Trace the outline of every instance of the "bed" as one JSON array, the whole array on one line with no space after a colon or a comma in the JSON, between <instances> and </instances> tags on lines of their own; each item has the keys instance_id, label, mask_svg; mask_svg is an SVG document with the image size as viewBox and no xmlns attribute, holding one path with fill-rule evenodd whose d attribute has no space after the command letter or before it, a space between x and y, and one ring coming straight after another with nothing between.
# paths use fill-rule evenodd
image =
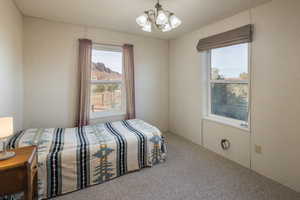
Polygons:
<instances>
[{"instance_id":1,"label":"bed","mask_svg":"<svg viewBox=\"0 0 300 200\"><path fill-rule=\"evenodd\" d=\"M15 148L33 145L37 145L38 149L38 183L39 199L51 198L66 193L74 191L107 181L131 172L163 162L166 158L166 148L163 136L157 128L139 119L134 119L80 127L78 128L44 128L28 129L20 132L11 138L8 143L8 148Z\"/></svg>"}]
</instances>

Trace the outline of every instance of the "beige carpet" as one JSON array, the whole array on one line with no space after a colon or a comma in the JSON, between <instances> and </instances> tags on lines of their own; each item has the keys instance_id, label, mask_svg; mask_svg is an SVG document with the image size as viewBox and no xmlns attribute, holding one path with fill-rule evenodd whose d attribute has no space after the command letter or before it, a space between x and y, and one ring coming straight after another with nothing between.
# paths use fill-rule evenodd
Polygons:
<instances>
[{"instance_id":1,"label":"beige carpet","mask_svg":"<svg viewBox=\"0 0 300 200\"><path fill-rule=\"evenodd\" d=\"M174 135L167 135L168 149L168 158L166 163L162 164L120 177L109 182L58 197L57 200L280 200L300 200L300 194L292 190L255 173L250 170L240 166L200 147Z\"/></svg>"}]
</instances>

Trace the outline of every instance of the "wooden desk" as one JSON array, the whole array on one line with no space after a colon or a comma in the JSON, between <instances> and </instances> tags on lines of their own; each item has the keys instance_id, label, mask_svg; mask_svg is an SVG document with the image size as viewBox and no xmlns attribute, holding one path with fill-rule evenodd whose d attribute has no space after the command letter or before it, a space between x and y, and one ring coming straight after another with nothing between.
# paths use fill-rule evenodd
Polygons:
<instances>
[{"instance_id":1,"label":"wooden desk","mask_svg":"<svg viewBox=\"0 0 300 200\"><path fill-rule=\"evenodd\" d=\"M26 147L20 148L13 150L16 154L16 156L7 160L0 161L0 195L1 196L12 194L24 191L24 199L31 200L37 197L37 155L35 146Z\"/></svg>"}]
</instances>

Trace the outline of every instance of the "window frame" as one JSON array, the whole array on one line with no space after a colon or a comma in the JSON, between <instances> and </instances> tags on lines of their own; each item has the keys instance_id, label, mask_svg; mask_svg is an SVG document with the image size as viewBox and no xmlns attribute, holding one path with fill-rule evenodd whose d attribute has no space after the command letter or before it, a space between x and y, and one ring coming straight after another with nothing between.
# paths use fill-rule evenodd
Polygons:
<instances>
[{"instance_id":1,"label":"window frame","mask_svg":"<svg viewBox=\"0 0 300 200\"><path fill-rule=\"evenodd\" d=\"M93 85L102 84L110 84L114 83L121 84L121 110L112 110L96 112L92 112L90 107L90 119L94 119L107 118L112 117L125 116L126 112L126 93L124 76L122 76L122 80L92 80L92 76L90 82L90 90ZM98 44L94 43L92 46L92 52L95 48L95 50L109 51L116 52L121 52L122 54L122 75L124 70L123 63L123 56L124 56L122 47L121 46L111 45L106 45ZM90 101L91 103L91 98Z\"/></svg>"},{"instance_id":2,"label":"window frame","mask_svg":"<svg viewBox=\"0 0 300 200\"><path fill-rule=\"evenodd\" d=\"M248 79L246 80L212 80L211 73L212 65L211 67L212 52L211 54L212 49L207 51L207 62L206 79L207 89L206 94L207 92L206 105L206 114L205 118L209 120L215 121L220 123L238 128L245 130L250 131L251 126L251 73L251 43L244 43L242 44L247 44L248 48L248 67L247 65L248 73ZM212 107L211 102L211 84L214 83L235 84L248 84L248 94L247 98L248 102L248 121L244 121L231 118L219 115L213 114L211 111ZM230 46L234 46L236 45L232 45Z\"/></svg>"}]
</instances>

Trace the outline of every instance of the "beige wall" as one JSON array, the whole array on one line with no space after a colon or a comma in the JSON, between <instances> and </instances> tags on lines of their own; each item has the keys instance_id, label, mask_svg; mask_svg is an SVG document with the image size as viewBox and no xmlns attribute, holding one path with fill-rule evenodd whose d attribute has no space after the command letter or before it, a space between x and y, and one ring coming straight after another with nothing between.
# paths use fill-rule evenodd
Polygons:
<instances>
[{"instance_id":1,"label":"beige wall","mask_svg":"<svg viewBox=\"0 0 300 200\"><path fill-rule=\"evenodd\" d=\"M22 128L22 102L23 98L22 69L22 53L23 21L22 16L11 0L1 0L0 3L0 117L9 116L14 116L14 127L16 131Z\"/></svg>"},{"instance_id":2,"label":"beige wall","mask_svg":"<svg viewBox=\"0 0 300 200\"><path fill-rule=\"evenodd\" d=\"M200 144L241 164L250 167L250 153L252 162L252 169L300 192L300 150L299 146L300 136L300 92L300 65L300 36L300 0L274 0L256 8L252 9L252 20L248 11L207 26L197 31L185 35L177 39L170 41L170 61L169 120L169 130L183 136L196 143ZM203 75L204 63L203 56L196 51L196 45L198 40L204 37L229 30L250 23L250 20L255 26L254 41L252 45L252 125L251 132L245 131L206 120L203 121L203 127L201 127L205 91ZM220 137L229 137L232 142L231 152L224 153L220 150L219 143ZM262 154L256 154L253 149L255 144L262 145ZM201 135L201 129L203 133L203 142ZM251 137L251 147L249 146Z\"/></svg>"},{"instance_id":3,"label":"beige wall","mask_svg":"<svg viewBox=\"0 0 300 200\"><path fill-rule=\"evenodd\" d=\"M300 24L299 20L300 0L276 0L256 8L252 9L252 22L248 11L207 26L169 42L161 40L148 38L122 33L61 23L52 22L28 17L24 18L24 72L22 66L22 29L23 23L21 15L10 0L1 0L0 8L0 116L14 116L17 130L22 128L22 104L23 100L22 85L22 72L24 81L24 128L33 127L65 127L72 126L74 122L77 96L77 83L76 79L77 65L77 38L90 37L94 42L118 44L125 43L131 43L135 45L137 116L157 126L163 130L167 130L183 136L245 166L250 168L250 159L252 169L290 187L300 191L300 163L299 159L300 151L299 145L300 137L298 124L300 124L300 69L299 65L300 39ZM235 28L250 23L255 23L255 35L252 47L252 115L251 132L245 131L203 119L203 111L205 83L203 70L204 66L204 57L196 51L196 43L201 38ZM230 151L224 152L220 149L219 140L224 137L229 138L233 144ZM262 146L262 154L257 154L253 151L255 143Z\"/></svg>"},{"instance_id":4,"label":"beige wall","mask_svg":"<svg viewBox=\"0 0 300 200\"><path fill-rule=\"evenodd\" d=\"M24 81L25 85L24 118L25 128L34 127L68 127L73 126L75 118L75 111L77 103L77 54L77 42L78 38L87 37L98 43L116 44L129 43L134 44L135 58L136 96L136 103L137 117L142 119L159 127L165 132L168 128L168 41L143 37L134 35L93 28L86 28L81 26L52 22L35 18L25 17L24 22Z\"/></svg>"}]
</instances>

